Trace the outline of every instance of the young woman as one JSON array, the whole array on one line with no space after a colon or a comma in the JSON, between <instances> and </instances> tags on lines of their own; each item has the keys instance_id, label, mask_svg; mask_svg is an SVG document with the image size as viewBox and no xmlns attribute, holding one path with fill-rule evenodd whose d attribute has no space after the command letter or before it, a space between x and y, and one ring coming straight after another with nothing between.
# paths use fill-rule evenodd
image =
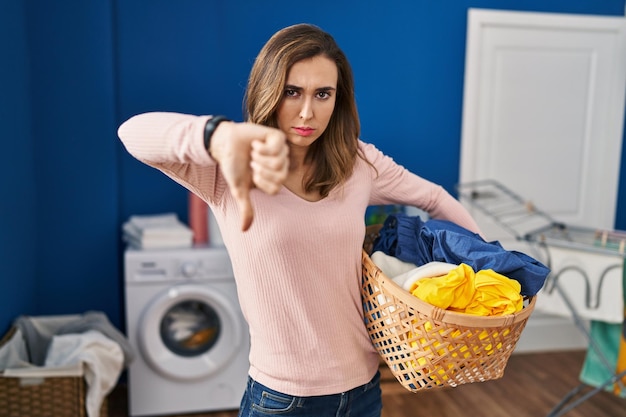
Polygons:
<instances>
[{"instance_id":1,"label":"young woman","mask_svg":"<svg viewBox=\"0 0 626 417\"><path fill-rule=\"evenodd\" d=\"M251 71L246 96L246 123L235 123L218 116L198 116L173 113L147 113L132 117L119 128L119 135L128 151L140 161L155 167L202 198L211 207L232 260L241 306L249 326L251 339L249 382L241 404L240 416L380 416L382 407L378 371L379 359L365 328L360 294L361 272L361 249L365 233L364 214L369 205L396 204L412 205L428 212L431 217L449 220L478 233L477 225L462 205L442 188L408 171L371 145L361 141L351 68L343 52L330 35L314 25L298 24L278 31L262 48Z\"/></svg>"}]
</instances>

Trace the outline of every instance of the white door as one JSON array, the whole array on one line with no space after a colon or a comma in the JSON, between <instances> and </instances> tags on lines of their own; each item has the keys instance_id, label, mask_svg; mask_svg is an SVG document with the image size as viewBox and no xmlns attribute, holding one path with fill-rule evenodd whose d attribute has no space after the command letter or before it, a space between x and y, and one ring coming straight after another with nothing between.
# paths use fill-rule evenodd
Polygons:
<instances>
[{"instance_id":1,"label":"white door","mask_svg":"<svg viewBox=\"0 0 626 417\"><path fill-rule=\"evenodd\" d=\"M495 179L557 220L566 224L613 230L614 223L624 118L624 103L626 88L626 18L469 9L468 20L460 177L460 184L487 179ZM488 240L500 240L505 247L524 251L508 232L469 206ZM565 344L578 343L575 336L560 335Z\"/></svg>"},{"instance_id":2,"label":"white door","mask_svg":"<svg viewBox=\"0 0 626 417\"><path fill-rule=\"evenodd\" d=\"M470 9L468 23L460 183L489 178L496 179L519 194L528 198L538 207L566 224L613 229L624 117L624 96L626 89L626 19L622 18Z\"/></svg>"}]
</instances>

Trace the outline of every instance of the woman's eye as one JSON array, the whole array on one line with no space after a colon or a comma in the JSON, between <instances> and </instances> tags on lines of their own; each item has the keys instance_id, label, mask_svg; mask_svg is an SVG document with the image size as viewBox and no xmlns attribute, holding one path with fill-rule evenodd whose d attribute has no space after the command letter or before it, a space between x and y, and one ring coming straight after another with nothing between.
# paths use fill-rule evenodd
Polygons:
<instances>
[{"instance_id":1,"label":"woman's eye","mask_svg":"<svg viewBox=\"0 0 626 417\"><path fill-rule=\"evenodd\" d=\"M285 92L285 96L292 97L298 96L297 95L297 91L293 89L286 89Z\"/></svg>"},{"instance_id":2,"label":"woman's eye","mask_svg":"<svg viewBox=\"0 0 626 417\"><path fill-rule=\"evenodd\" d=\"M330 94L328 92L324 91L318 93L318 97L321 99L326 99L330 97Z\"/></svg>"}]
</instances>

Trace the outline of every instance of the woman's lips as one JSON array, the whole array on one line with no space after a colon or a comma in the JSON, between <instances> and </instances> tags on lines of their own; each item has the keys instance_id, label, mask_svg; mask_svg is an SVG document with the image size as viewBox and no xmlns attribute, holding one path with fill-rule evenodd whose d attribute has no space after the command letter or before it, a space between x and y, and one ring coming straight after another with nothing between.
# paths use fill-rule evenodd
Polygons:
<instances>
[{"instance_id":1,"label":"woman's lips","mask_svg":"<svg viewBox=\"0 0 626 417\"><path fill-rule=\"evenodd\" d=\"M308 127L294 127L294 131L299 135L304 137L309 136L313 133L315 129Z\"/></svg>"}]
</instances>

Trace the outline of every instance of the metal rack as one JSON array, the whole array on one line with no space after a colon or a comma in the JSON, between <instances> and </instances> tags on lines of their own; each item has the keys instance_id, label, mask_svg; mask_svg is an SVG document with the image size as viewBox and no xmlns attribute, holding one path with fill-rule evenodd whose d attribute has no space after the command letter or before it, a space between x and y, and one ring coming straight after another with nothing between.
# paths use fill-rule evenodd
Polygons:
<instances>
[{"instance_id":1,"label":"metal rack","mask_svg":"<svg viewBox=\"0 0 626 417\"><path fill-rule=\"evenodd\" d=\"M618 262L610 265L602 272L597 285L601 287L607 274L617 268L622 269L626 255L626 232L598 230L570 226L556 221L548 214L495 180L483 180L458 184L457 189L461 200L475 207L518 240L528 242L537 252L538 258L551 268L550 247L581 251L587 253L607 254L617 258ZM560 278L564 272L575 268L585 281L585 303L588 309L597 309L600 304L599 291L594 292L597 296L593 299L587 272L579 268L571 267L562 269L556 273L552 272L546 281L544 289L548 294L556 292L566 305L578 329L582 332L604 367L613 375L598 386L584 392L589 385L582 383L570 391L550 412L546 417L558 417L568 412L596 394L615 384L624 390L622 379L626 376L626 371L617 374L593 338L585 321L580 315L578 309L561 285ZM546 259L540 259L542 254Z\"/></svg>"}]
</instances>

